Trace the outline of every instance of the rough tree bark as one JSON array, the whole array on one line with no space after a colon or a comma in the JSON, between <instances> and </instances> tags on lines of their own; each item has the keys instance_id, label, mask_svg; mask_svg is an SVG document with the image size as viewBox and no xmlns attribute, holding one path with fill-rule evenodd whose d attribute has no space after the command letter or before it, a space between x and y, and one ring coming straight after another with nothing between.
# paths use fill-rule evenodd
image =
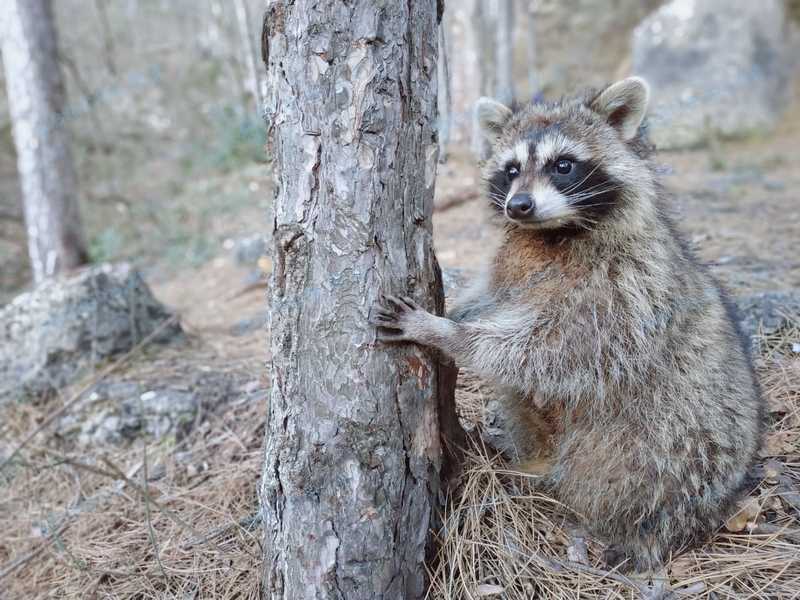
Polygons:
<instances>
[{"instance_id":1,"label":"rough tree bark","mask_svg":"<svg viewBox=\"0 0 800 600\"><path fill-rule=\"evenodd\" d=\"M436 115L437 1L376 2L372 0L274 0L267 2L261 50L268 68L268 93L265 103L277 184L273 229L273 272L271 286L271 392L261 496L264 531L264 597L277 598L415 599L425 596L425 560L441 490L440 478L448 463L440 430L457 428L453 403L454 373L417 346L377 344L367 316L381 293L406 293L439 313L443 308L442 282L432 246L431 213L437 158Z\"/></svg>"},{"instance_id":2,"label":"rough tree bark","mask_svg":"<svg viewBox=\"0 0 800 600\"><path fill-rule=\"evenodd\" d=\"M81 226L78 204L77 179L69 145L69 137L63 118L65 95L58 59L57 41L51 2L47 0L0 0L0 37L10 111L22 191L29 252L34 278L36 282L87 262L88 256Z\"/></svg>"}]
</instances>

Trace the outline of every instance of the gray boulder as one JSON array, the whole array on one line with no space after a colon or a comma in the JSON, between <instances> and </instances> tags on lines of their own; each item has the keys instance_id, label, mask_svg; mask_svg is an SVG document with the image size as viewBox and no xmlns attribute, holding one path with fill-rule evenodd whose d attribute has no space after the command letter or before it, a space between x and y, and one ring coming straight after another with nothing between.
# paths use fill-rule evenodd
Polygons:
<instances>
[{"instance_id":1,"label":"gray boulder","mask_svg":"<svg viewBox=\"0 0 800 600\"><path fill-rule=\"evenodd\" d=\"M125 264L89 268L70 278L45 281L33 290L19 296L0 310L0 403L25 396L50 393L71 381L85 370L109 358L127 351L154 331L172 316L153 296L139 273ZM160 330L154 341L165 342L182 334L177 322Z\"/></svg>"},{"instance_id":2,"label":"gray boulder","mask_svg":"<svg viewBox=\"0 0 800 600\"><path fill-rule=\"evenodd\" d=\"M634 73L647 79L653 87L650 127L651 138L660 148L682 148L700 145L711 136L738 136L772 129L790 97L790 78L793 67L793 46L782 0L702 0L672 0L645 19L633 33L632 68Z\"/></svg>"},{"instance_id":3,"label":"gray boulder","mask_svg":"<svg viewBox=\"0 0 800 600\"><path fill-rule=\"evenodd\" d=\"M200 401L197 395L187 389L153 389L142 392L139 384L124 382L98 386L87 398L86 416L69 417L62 420L60 431L64 436L76 428L78 442L84 446L119 444L130 442L143 435L157 439L172 434L179 440L187 433L198 413Z\"/></svg>"}]
</instances>

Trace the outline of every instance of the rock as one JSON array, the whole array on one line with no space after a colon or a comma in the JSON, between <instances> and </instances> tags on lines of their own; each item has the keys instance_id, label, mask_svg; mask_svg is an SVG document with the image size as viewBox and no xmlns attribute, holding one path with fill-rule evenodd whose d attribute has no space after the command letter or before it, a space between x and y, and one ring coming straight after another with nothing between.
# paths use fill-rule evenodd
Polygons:
<instances>
[{"instance_id":1,"label":"rock","mask_svg":"<svg viewBox=\"0 0 800 600\"><path fill-rule=\"evenodd\" d=\"M745 0L672 0L647 17L633 33L632 71L650 81L653 93L649 133L653 141L661 148L682 148L700 145L710 136L735 136L772 129L789 99L793 49L785 17L784 3L780 0L764 0L757 2Z\"/></svg>"},{"instance_id":2,"label":"rock","mask_svg":"<svg viewBox=\"0 0 800 600\"><path fill-rule=\"evenodd\" d=\"M69 434L71 429L78 427L78 442L84 446L90 446L127 443L143 435L158 439L171 434L180 439L187 433L198 413L200 401L197 395L189 391L175 388L153 389L142 392L139 383L122 382L98 385L89 395L83 407L82 415L63 419L59 428L61 435Z\"/></svg>"},{"instance_id":3,"label":"rock","mask_svg":"<svg viewBox=\"0 0 800 600\"><path fill-rule=\"evenodd\" d=\"M153 296L139 273L126 264L89 267L71 278L45 281L33 290L17 297L0 311L0 403L14 398L51 393L73 380L89 367L129 350L173 316ZM155 342L166 342L181 335L181 329L177 322L164 328L155 338Z\"/></svg>"},{"instance_id":4,"label":"rock","mask_svg":"<svg viewBox=\"0 0 800 600\"><path fill-rule=\"evenodd\" d=\"M800 290L765 292L742 296L736 299L736 305L738 309L741 330L747 335L753 336L759 333L759 327L765 335L771 335L789 326L792 318L800 318Z\"/></svg>"},{"instance_id":5,"label":"rock","mask_svg":"<svg viewBox=\"0 0 800 600\"><path fill-rule=\"evenodd\" d=\"M124 407L130 410L138 410L144 423L143 429L149 434L155 437L161 437L171 432L182 434L190 425L197 413L199 406L198 398L192 393L187 391L171 389L151 390L141 395L138 408L129 403Z\"/></svg>"},{"instance_id":6,"label":"rock","mask_svg":"<svg viewBox=\"0 0 800 600\"><path fill-rule=\"evenodd\" d=\"M240 381L225 371L206 370L194 364L181 373L170 364L168 369L154 368L146 379L128 380L106 380L98 383L81 397L68 413L57 420L57 434L63 438L76 439L79 445L90 447L127 444L143 437L157 441L171 435L178 442L200 423L208 425L201 417L215 412L233 401L245 402L262 401L267 393L258 382Z\"/></svg>"}]
</instances>

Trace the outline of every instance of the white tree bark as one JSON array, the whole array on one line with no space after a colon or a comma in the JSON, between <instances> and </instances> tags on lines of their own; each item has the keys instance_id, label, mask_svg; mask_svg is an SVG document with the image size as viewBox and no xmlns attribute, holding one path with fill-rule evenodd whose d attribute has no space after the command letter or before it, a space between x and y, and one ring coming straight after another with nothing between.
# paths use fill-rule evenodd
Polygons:
<instances>
[{"instance_id":1,"label":"white tree bark","mask_svg":"<svg viewBox=\"0 0 800 600\"><path fill-rule=\"evenodd\" d=\"M497 13L497 0L486 2L482 0L474 0L472 17L473 35L478 52L477 59L478 68L479 96L495 96L497 88ZM488 143L482 135L475 110L476 97L471 107L472 125L471 146L473 154L480 159L485 158L488 152Z\"/></svg>"},{"instance_id":2,"label":"white tree bark","mask_svg":"<svg viewBox=\"0 0 800 600\"><path fill-rule=\"evenodd\" d=\"M448 4L442 23L448 44L448 66L451 96L450 139L455 144L471 142L472 112L475 103L481 94L479 73L479 62L480 50L476 36L476 28L473 21L474 6L478 0L461 0Z\"/></svg>"},{"instance_id":3,"label":"white tree bark","mask_svg":"<svg viewBox=\"0 0 800 600\"><path fill-rule=\"evenodd\" d=\"M376 2L372 0L272 0L267 3L261 51L268 66L266 109L277 182L273 229L273 272L271 284L271 393L261 497L264 531L264 596L271 598L415 599L425 596L425 560L440 494L440 476L447 463L439 430L454 426L453 373L418 346L376 344L374 328L368 324L369 312L381 293L409 294L439 313L443 308L441 281L432 245L431 214L437 158L436 115L437 1Z\"/></svg>"},{"instance_id":4,"label":"white tree bark","mask_svg":"<svg viewBox=\"0 0 800 600\"><path fill-rule=\"evenodd\" d=\"M536 63L537 58L536 51L536 39L535 26L536 22L535 11L535 4L531 3L524 12L525 16L523 23L524 46L526 53L526 66L528 77L528 101L532 100L538 92L538 85Z\"/></svg>"},{"instance_id":5,"label":"white tree bark","mask_svg":"<svg viewBox=\"0 0 800 600\"><path fill-rule=\"evenodd\" d=\"M238 26L242 41L242 47L241 52L243 60L248 76L248 80L245 87L249 89L258 111L262 111L263 101L261 90L261 81L259 75L259 70L257 64L257 56L255 42L256 36L250 16L247 4L247 0L234 0L234 7Z\"/></svg>"},{"instance_id":6,"label":"white tree bark","mask_svg":"<svg viewBox=\"0 0 800 600\"><path fill-rule=\"evenodd\" d=\"M514 58L514 51L513 36L514 32L513 21L514 0L497 0L496 55L496 73L497 79L495 97L506 105L510 105L515 97L515 90L513 74Z\"/></svg>"},{"instance_id":7,"label":"white tree bark","mask_svg":"<svg viewBox=\"0 0 800 600\"><path fill-rule=\"evenodd\" d=\"M0 38L22 192L30 258L35 281L39 281L86 262L88 257L81 224L78 205L77 180L69 145L69 135L62 115L65 99L63 83L58 61L57 41L51 2L47 0L0 0Z\"/></svg>"},{"instance_id":8,"label":"white tree bark","mask_svg":"<svg viewBox=\"0 0 800 600\"><path fill-rule=\"evenodd\" d=\"M453 110L447 39L444 23L438 27L438 40L439 54L437 67L438 75L438 98L437 102L438 118L439 156L440 163L445 163L451 136Z\"/></svg>"}]
</instances>

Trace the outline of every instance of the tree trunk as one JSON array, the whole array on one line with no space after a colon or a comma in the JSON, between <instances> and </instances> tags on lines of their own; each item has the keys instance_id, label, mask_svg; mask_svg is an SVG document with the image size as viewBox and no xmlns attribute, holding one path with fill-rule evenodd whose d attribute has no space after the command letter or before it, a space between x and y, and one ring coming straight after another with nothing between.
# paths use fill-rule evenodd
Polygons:
<instances>
[{"instance_id":1,"label":"tree trunk","mask_svg":"<svg viewBox=\"0 0 800 600\"><path fill-rule=\"evenodd\" d=\"M368 324L369 311L381 293L408 294L439 314L443 308L441 278L432 245L431 216L437 157L436 117L437 1L375 2L371 0L269 0L262 38L262 54L269 70L266 109L277 182L273 229L273 272L271 284L271 393L261 497L264 531L264 596L272 598L422 599L426 585L425 559L442 489L440 479L448 461L440 429L458 430L453 403L454 372L418 346L376 344L374 328Z\"/></svg>"},{"instance_id":2,"label":"tree trunk","mask_svg":"<svg viewBox=\"0 0 800 600\"><path fill-rule=\"evenodd\" d=\"M259 70L257 66L255 39L255 30L253 29L247 4L247 0L234 0L234 5L238 27L242 38L242 47L241 51L244 65L248 75L248 80L246 86L249 89L258 112L262 110L263 104L259 74Z\"/></svg>"},{"instance_id":3,"label":"tree trunk","mask_svg":"<svg viewBox=\"0 0 800 600\"><path fill-rule=\"evenodd\" d=\"M473 5L478 0L462 0L449 4L443 18L443 25L448 53L447 59L448 65L451 105L450 126L450 142L458 144L469 143L471 132L471 118L472 108L479 95L479 81L475 74L478 72L478 51L475 30L472 23Z\"/></svg>"},{"instance_id":4,"label":"tree trunk","mask_svg":"<svg viewBox=\"0 0 800 600\"><path fill-rule=\"evenodd\" d=\"M437 102L438 116L439 158L440 163L445 163L451 136L452 118L452 102L450 82L450 74L447 41L444 22L438 28L439 55L438 60L438 98Z\"/></svg>"},{"instance_id":5,"label":"tree trunk","mask_svg":"<svg viewBox=\"0 0 800 600\"><path fill-rule=\"evenodd\" d=\"M497 7L497 16L496 39L497 48L496 59L496 69L497 83L495 95L496 99L509 106L514 99L515 94L513 74L514 55L513 32L513 0L498 0Z\"/></svg>"},{"instance_id":6,"label":"tree trunk","mask_svg":"<svg viewBox=\"0 0 800 600\"><path fill-rule=\"evenodd\" d=\"M535 12L536 8L534 4L530 4L525 12L525 17L523 24L524 45L526 52L526 66L528 77L528 101L532 101L537 96L538 90L536 63L537 58L536 53L536 32L535 28L536 22Z\"/></svg>"},{"instance_id":7,"label":"tree trunk","mask_svg":"<svg viewBox=\"0 0 800 600\"><path fill-rule=\"evenodd\" d=\"M50 0L0 0L0 36L8 97L22 191L29 252L34 278L37 282L87 262L88 256L81 226L78 204L77 179L69 146L69 137L64 121L63 111L65 99L63 83L58 61L57 39Z\"/></svg>"},{"instance_id":8,"label":"tree trunk","mask_svg":"<svg viewBox=\"0 0 800 600\"><path fill-rule=\"evenodd\" d=\"M473 34L478 50L478 68L479 96L494 96L497 88L497 56L496 31L497 27L496 10L496 1L491 3L480 0L475 0L473 10L472 22L474 30ZM473 102L472 111L472 125L471 146L473 154L480 159L484 159L488 155L489 147L487 140L482 135Z\"/></svg>"}]
</instances>

